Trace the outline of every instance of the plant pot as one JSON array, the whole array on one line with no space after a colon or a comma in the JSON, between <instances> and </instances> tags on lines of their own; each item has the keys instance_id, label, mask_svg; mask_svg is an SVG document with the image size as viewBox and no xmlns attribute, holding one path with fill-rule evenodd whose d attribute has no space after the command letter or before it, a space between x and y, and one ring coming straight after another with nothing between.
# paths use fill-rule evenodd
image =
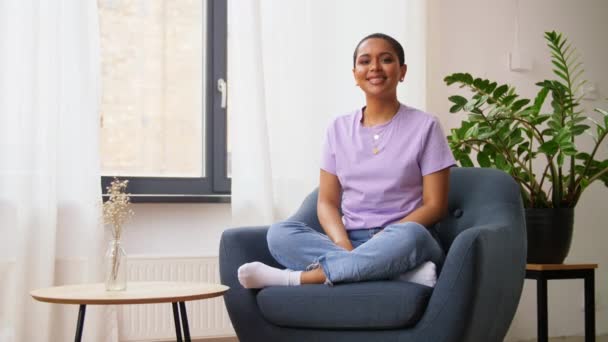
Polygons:
<instances>
[{"instance_id":1,"label":"plant pot","mask_svg":"<svg viewBox=\"0 0 608 342\"><path fill-rule=\"evenodd\" d=\"M574 208L526 208L526 217L528 248L527 249L527 263L544 264L558 264L562 263L568 254L570 248L572 237L574 213Z\"/></svg>"}]
</instances>

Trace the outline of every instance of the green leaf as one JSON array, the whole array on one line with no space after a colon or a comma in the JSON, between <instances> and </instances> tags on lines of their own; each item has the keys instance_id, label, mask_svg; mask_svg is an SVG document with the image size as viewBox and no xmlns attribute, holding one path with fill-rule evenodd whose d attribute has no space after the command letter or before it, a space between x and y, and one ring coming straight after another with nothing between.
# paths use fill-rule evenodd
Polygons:
<instances>
[{"instance_id":1,"label":"green leaf","mask_svg":"<svg viewBox=\"0 0 608 342\"><path fill-rule=\"evenodd\" d=\"M517 155L519 156L528 150L530 143L528 142L526 142L519 145L518 144L517 151Z\"/></svg>"},{"instance_id":2,"label":"green leaf","mask_svg":"<svg viewBox=\"0 0 608 342\"><path fill-rule=\"evenodd\" d=\"M515 101L511 107L514 112L516 112L524 106L531 102L530 101L529 99L521 99L516 101Z\"/></svg>"},{"instance_id":3,"label":"green leaf","mask_svg":"<svg viewBox=\"0 0 608 342\"><path fill-rule=\"evenodd\" d=\"M484 92L488 93L489 92L485 89L487 89L490 83L490 81L486 79L482 81L481 87L484 91Z\"/></svg>"},{"instance_id":4,"label":"green leaf","mask_svg":"<svg viewBox=\"0 0 608 342\"><path fill-rule=\"evenodd\" d=\"M583 116L579 117L577 117L572 119L572 122L575 124L588 120L588 118Z\"/></svg>"},{"instance_id":5,"label":"green leaf","mask_svg":"<svg viewBox=\"0 0 608 342\"><path fill-rule=\"evenodd\" d=\"M474 167L474 165L472 161L468 155L464 154L461 154L458 159L462 166L465 167Z\"/></svg>"},{"instance_id":6,"label":"green leaf","mask_svg":"<svg viewBox=\"0 0 608 342\"><path fill-rule=\"evenodd\" d=\"M545 87L542 87L540 91L537 94L534 101L533 108L534 112L539 114L542 107L549 92L549 89Z\"/></svg>"},{"instance_id":7,"label":"green leaf","mask_svg":"<svg viewBox=\"0 0 608 342\"><path fill-rule=\"evenodd\" d=\"M560 122L557 121L553 119L552 119L548 122L548 126L553 130L556 131L556 132L561 130L562 127Z\"/></svg>"},{"instance_id":8,"label":"green leaf","mask_svg":"<svg viewBox=\"0 0 608 342\"><path fill-rule=\"evenodd\" d=\"M572 135L578 136L579 135L583 134L586 130L590 128L590 126L586 125L575 125L571 130Z\"/></svg>"},{"instance_id":9,"label":"green leaf","mask_svg":"<svg viewBox=\"0 0 608 342\"><path fill-rule=\"evenodd\" d=\"M478 78L476 78L475 80L474 78L473 85L474 87L479 89L483 89L483 83L482 79Z\"/></svg>"},{"instance_id":10,"label":"green leaf","mask_svg":"<svg viewBox=\"0 0 608 342\"><path fill-rule=\"evenodd\" d=\"M508 86L506 85L502 85L500 86L494 90L493 97L497 99L501 96L507 92L508 88Z\"/></svg>"},{"instance_id":11,"label":"green leaf","mask_svg":"<svg viewBox=\"0 0 608 342\"><path fill-rule=\"evenodd\" d=\"M553 59L552 64L555 66L564 73L568 73L567 68L565 65L565 64L559 62Z\"/></svg>"},{"instance_id":12,"label":"green leaf","mask_svg":"<svg viewBox=\"0 0 608 342\"><path fill-rule=\"evenodd\" d=\"M450 113L455 113L461 110L466 103L467 99L463 97L458 95L453 95L455 96L450 96L448 99L452 102L456 104L450 108Z\"/></svg>"},{"instance_id":13,"label":"green leaf","mask_svg":"<svg viewBox=\"0 0 608 342\"><path fill-rule=\"evenodd\" d=\"M457 95L453 95L453 96L448 97L448 100L456 104L460 104L462 105L466 104L468 100L465 97Z\"/></svg>"},{"instance_id":14,"label":"green leaf","mask_svg":"<svg viewBox=\"0 0 608 342\"><path fill-rule=\"evenodd\" d=\"M547 128L549 129L544 129L541 133L542 136L553 136L555 134L555 130L551 129Z\"/></svg>"},{"instance_id":15,"label":"green leaf","mask_svg":"<svg viewBox=\"0 0 608 342\"><path fill-rule=\"evenodd\" d=\"M554 73L565 81L567 82L569 80L564 73L556 69L553 69L553 71Z\"/></svg>"},{"instance_id":16,"label":"green leaf","mask_svg":"<svg viewBox=\"0 0 608 342\"><path fill-rule=\"evenodd\" d=\"M600 108L595 108L594 111L595 111L602 114L607 117L608 117L608 111L604 110Z\"/></svg>"},{"instance_id":17,"label":"green leaf","mask_svg":"<svg viewBox=\"0 0 608 342\"><path fill-rule=\"evenodd\" d=\"M483 145L482 152L487 154L493 158L493 157L496 153L496 150L494 146L489 144Z\"/></svg>"},{"instance_id":18,"label":"green leaf","mask_svg":"<svg viewBox=\"0 0 608 342\"><path fill-rule=\"evenodd\" d=\"M473 83L473 78L469 73L465 73L464 75L463 73L463 82L470 85L471 84Z\"/></svg>"},{"instance_id":19,"label":"green leaf","mask_svg":"<svg viewBox=\"0 0 608 342\"><path fill-rule=\"evenodd\" d=\"M495 131L487 131L480 133L479 132L478 139L483 140L484 140L488 139L492 137L496 134L497 130L493 130Z\"/></svg>"},{"instance_id":20,"label":"green leaf","mask_svg":"<svg viewBox=\"0 0 608 342\"><path fill-rule=\"evenodd\" d=\"M545 80L541 82L537 82L535 85L549 90L553 88L552 82L548 80Z\"/></svg>"},{"instance_id":21,"label":"green leaf","mask_svg":"<svg viewBox=\"0 0 608 342\"><path fill-rule=\"evenodd\" d=\"M498 154L495 159L495 163L498 169L505 170L505 171L509 169L509 166L505 158L502 154Z\"/></svg>"},{"instance_id":22,"label":"green leaf","mask_svg":"<svg viewBox=\"0 0 608 342\"><path fill-rule=\"evenodd\" d=\"M523 142L524 140L524 138L520 136L518 137L516 137L510 140L509 145L510 146L514 146L519 144Z\"/></svg>"},{"instance_id":23,"label":"green leaf","mask_svg":"<svg viewBox=\"0 0 608 342\"><path fill-rule=\"evenodd\" d=\"M572 135L570 131L566 128L562 128L558 133L555 139L556 140L558 141L560 145L562 145L566 143L570 143L572 139Z\"/></svg>"},{"instance_id":24,"label":"green leaf","mask_svg":"<svg viewBox=\"0 0 608 342\"><path fill-rule=\"evenodd\" d=\"M552 140L548 141L547 141L541 145L538 149L538 151L545 154L549 156L555 155L559 149L559 144L556 142Z\"/></svg>"},{"instance_id":25,"label":"green leaf","mask_svg":"<svg viewBox=\"0 0 608 342\"><path fill-rule=\"evenodd\" d=\"M511 132L509 136L509 139L513 139L520 138L522 135L522 129L520 128L514 128Z\"/></svg>"},{"instance_id":26,"label":"green leaf","mask_svg":"<svg viewBox=\"0 0 608 342\"><path fill-rule=\"evenodd\" d=\"M489 94L493 94L491 93L496 89L497 83L495 82L490 83L487 87L486 86L485 92Z\"/></svg>"},{"instance_id":27,"label":"green leaf","mask_svg":"<svg viewBox=\"0 0 608 342\"><path fill-rule=\"evenodd\" d=\"M604 128L608 128L608 111L604 110L600 108L596 108L593 110L599 113L604 115Z\"/></svg>"},{"instance_id":28,"label":"green leaf","mask_svg":"<svg viewBox=\"0 0 608 342\"><path fill-rule=\"evenodd\" d=\"M575 158L579 160L588 160L590 158L590 154L589 154L585 152L581 152L576 154Z\"/></svg>"},{"instance_id":29,"label":"green leaf","mask_svg":"<svg viewBox=\"0 0 608 342\"><path fill-rule=\"evenodd\" d=\"M498 114L502 111L502 107L497 106L493 105L489 108L491 109L488 111L487 117L490 118Z\"/></svg>"},{"instance_id":30,"label":"green leaf","mask_svg":"<svg viewBox=\"0 0 608 342\"><path fill-rule=\"evenodd\" d=\"M488 168L492 166L492 164L489 157L487 153L481 152L480 151L477 155L477 159L478 163L481 167Z\"/></svg>"},{"instance_id":31,"label":"green leaf","mask_svg":"<svg viewBox=\"0 0 608 342\"><path fill-rule=\"evenodd\" d=\"M455 113L459 112L462 108L462 106L457 104L450 107L450 113Z\"/></svg>"},{"instance_id":32,"label":"green leaf","mask_svg":"<svg viewBox=\"0 0 608 342\"><path fill-rule=\"evenodd\" d=\"M453 75L448 75L443 79L446 84L447 85L449 86L456 82L457 82L456 77Z\"/></svg>"},{"instance_id":33,"label":"green leaf","mask_svg":"<svg viewBox=\"0 0 608 342\"><path fill-rule=\"evenodd\" d=\"M468 112L471 112L477 106L477 102L478 100L474 98L474 99L469 100L464 106L463 109Z\"/></svg>"},{"instance_id":34,"label":"green leaf","mask_svg":"<svg viewBox=\"0 0 608 342\"><path fill-rule=\"evenodd\" d=\"M479 125L476 123L465 132L464 137L466 139L468 139L472 137L476 137L478 135L479 129Z\"/></svg>"},{"instance_id":35,"label":"green leaf","mask_svg":"<svg viewBox=\"0 0 608 342\"><path fill-rule=\"evenodd\" d=\"M574 156L576 153L577 152L574 145L570 145L566 144L561 150L563 154L567 155L568 156Z\"/></svg>"},{"instance_id":36,"label":"green leaf","mask_svg":"<svg viewBox=\"0 0 608 342\"><path fill-rule=\"evenodd\" d=\"M532 123L535 125L539 125L541 124L551 117L550 115L546 115L542 114L544 115L540 115L532 120Z\"/></svg>"},{"instance_id":37,"label":"green leaf","mask_svg":"<svg viewBox=\"0 0 608 342\"><path fill-rule=\"evenodd\" d=\"M483 95L477 100L476 105L475 107L479 107L486 103L489 97L489 95Z\"/></svg>"},{"instance_id":38,"label":"green leaf","mask_svg":"<svg viewBox=\"0 0 608 342\"><path fill-rule=\"evenodd\" d=\"M560 152L557 156L557 163L559 167L562 167L564 162L564 155L561 153Z\"/></svg>"},{"instance_id":39,"label":"green leaf","mask_svg":"<svg viewBox=\"0 0 608 342\"><path fill-rule=\"evenodd\" d=\"M469 114L468 118L471 122L475 122L476 123L485 121L483 115L478 113L473 112Z\"/></svg>"},{"instance_id":40,"label":"green leaf","mask_svg":"<svg viewBox=\"0 0 608 342\"><path fill-rule=\"evenodd\" d=\"M502 102L505 106L509 106L514 99L518 97L518 95L514 94L510 95L509 95L503 98Z\"/></svg>"}]
</instances>

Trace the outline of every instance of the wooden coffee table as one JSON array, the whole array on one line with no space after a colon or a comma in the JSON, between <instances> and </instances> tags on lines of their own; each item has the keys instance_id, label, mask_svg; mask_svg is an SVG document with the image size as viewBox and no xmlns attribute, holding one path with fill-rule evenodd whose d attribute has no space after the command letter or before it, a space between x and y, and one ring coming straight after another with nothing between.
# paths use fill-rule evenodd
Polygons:
<instances>
[{"instance_id":1,"label":"wooden coffee table","mask_svg":"<svg viewBox=\"0 0 608 342\"><path fill-rule=\"evenodd\" d=\"M177 341L182 341L182 328L185 341L191 341L185 303L187 301L204 299L221 296L229 289L226 285L186 282L160 282L128 282L126 291L106 291L103 283L60 286L34 290L29 293L35 299L42 302L65 304L76 304L80 306L77 322L75 341L81 341L85 314L87 305L111 305L165 303L172 302ZM181 313L181 326L180 323L180 311Z\"/></svg>"}]
</instances>

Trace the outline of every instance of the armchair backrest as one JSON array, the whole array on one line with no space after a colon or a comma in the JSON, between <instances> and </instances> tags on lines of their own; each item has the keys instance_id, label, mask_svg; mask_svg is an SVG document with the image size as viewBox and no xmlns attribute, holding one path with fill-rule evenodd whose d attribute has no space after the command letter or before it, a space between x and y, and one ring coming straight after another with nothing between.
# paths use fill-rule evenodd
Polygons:
<instances>
[{"instance_id":1,"label":"armchair backrest","mask_svg":"<svg viewBox=\"0 0 608 342\"><path fill-rule=\"evenodd\" d=\"M523 216L523 212L519 187L509 175L502 171L489 168L465 168L453 167L450 172L450 186L448 204L448 214L439 222L435 226L444 250L447 251L458 234L470 227L488 224L500 225L508 227L515 217L517 221ZM324 232L318 220L316 208L318 195L318 189L314 189L305 199L297 212L288 219L303 222L320 232Z\"/></svg>"},{"instance_id":2,"label":"armchair backrest","mask_svg":"<svg viewBox=\"0 0 608 342\"><path fill-rule=\"evenodd\" d=\"M510 175L500 170L489 168L455 168L450 169L450 186L448 198L448 213L435 227L445 251L447 251L458 234L467 229L475 226L490 225L507 229L521 229L521 225L512 223L523 221L524 214L519 186ZM525 232L516 232L516 236L525 236Z\"/></svg>"}]
</instances>

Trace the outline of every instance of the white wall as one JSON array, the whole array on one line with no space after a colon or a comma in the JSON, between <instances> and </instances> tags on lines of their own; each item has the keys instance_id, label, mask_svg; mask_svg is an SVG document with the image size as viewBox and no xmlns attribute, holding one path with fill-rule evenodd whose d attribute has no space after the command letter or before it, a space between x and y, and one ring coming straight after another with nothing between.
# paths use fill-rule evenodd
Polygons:
<instances>
[{"instance_id":1,"label":"white wall","mask_svg":"<svg viewBox=\"0 0 608 342\"><path fill-rule=\"evenodd\" d=\"M507 53L513 48L516 6L516 1L482 0L434 0L429 2L430 15L428 24L430 30L427 89L427 109L437 114L446 129L458 126L459 116L448 114L449 103L446 98L455 91L446 87L442 80L445 75L455 72L465 71L476 75L513 83L521 93L532 97L535 93L533 82L549 76L548 56L543 39L543 31L555 29L564 32L581 53L587 70L587 78L596 83L601 98L608 96L608 69L602 63L608 59L608 49L602 36L608 31L608 0L549 0L521 1L520 6L520 50L534 62L531 72L515 73L508 70ZM137 204L134 218L126 231L125 242L128 253L132 255L183 256L216 256L221 232L231 225L229 204ZM606 313L608 289L605 285L608 275L608 254L603 247L608 238L608 231L602 223L608 222L608 212L605 208L606 189L596 183L585 193L577 210L574 239L567 262L592 262L601 264L596 275L596 290L598 297L597 332L608 333L608 317ZM549 288L549 322L550 336L582 335L583 329L582 295L583 291L582 281L550 281ZM506 340L520 340L534 337L536 329L535 285L527 280L519 309ZM385 9L374 7L374 13L380 13Z\"/></svg>"},{"instance_id":2,"label":"white wall","mask_svg":"<svg viewBox=\"0 0 608 342\"><path fill-rule=\"evenodd\" d=\"M439 114L446 130L457 127L463 114L448 114L448 96L457 93L457 87L446 87L443 79L446 75L457 72L468 72L476 76L513 84L522 96L533 98L537 91L536 82L552 76L548 50L543 37L545 31L557 30L564 33L581 54L588 80L596 84L601 100L608 96L608 68L605 64L608 59L608 46L604 37L608 29L608 2L603 0L537 0L533 1L463 0L459 1L435 0L430 3L429 30L428 109ZM597 333L608 333L607 299L608 255L604 246L608 240L606 200L607 190L601 183L596 183L583 194L575 213L574 237L567 263L599 263L599 268L596 273L597 318ZM560 280L549 282L549 335L554 336L582 335L584 330L582 306L583 298L583 280ZM536 292L535 281L526 281L519 308L506 340L530 339L536 336ZM519 50L532 64L532 70L525 72L513 72L508 69L508 53L516 47L515 22L519 23ZM584 101L583 105L588 108L608 106L606 101ZM608 141L600 153L606 158ZM518 6L520 15L516 22L516 15ZM589 140L580 145L589 147Z\"/></svg>"},{"instance_id":3,"label":"white wall","mask_svg":"<svg viewBox=\"0 0 608 342\"><path fill-rule=\"evenodd\" d=\"M135 204L133 207L135 214L125 230L124 241L126 250L129 255L152 256L186 256L190 257L203 256L218 256L219 242L222 231L231 226L231 213L229 204L204 203L202 204Z\"/></svg>"}]
</instances>

